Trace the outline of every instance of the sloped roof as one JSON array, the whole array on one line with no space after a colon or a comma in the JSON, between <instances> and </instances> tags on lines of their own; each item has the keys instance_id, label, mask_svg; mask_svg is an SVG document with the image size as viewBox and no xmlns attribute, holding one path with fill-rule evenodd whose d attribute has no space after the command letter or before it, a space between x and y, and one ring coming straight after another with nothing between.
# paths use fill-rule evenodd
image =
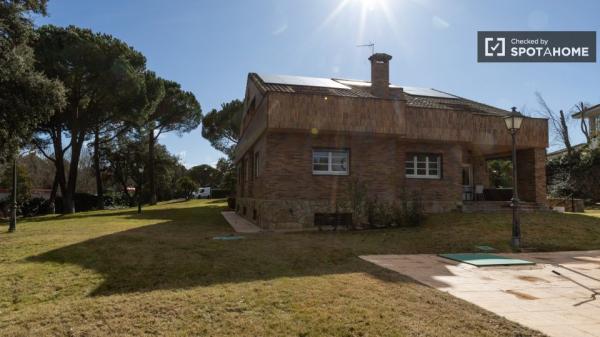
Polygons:
<instances>
[{"instance_id":1,"label":"sloped roof","mask_svg":"<svg viewBox=\"0 0 600 337\"><path fill-rule=\"evenodd\" d=\"M583 111L577 112L572 114L572 117L577 118L581 118L582 113L591 113L600 112L600 104L598 104L588 108Z\"/></svg>"},{"instance_id":2,"label":"sloped roof","mask_svg":"<svg viewBox=\"0 0 600 337\"><path fill-rule=\"evenodd\" d=\"M276 92L306 94L314 94L330 96L337 96L359 98L379 98L370 92L371 83L367 81L343 79L280 75L272 75L249 73L249 79L253 81L261 92ZM475 113L499 115L507 115L508 111L467 99L435 89L404 86L390 85L390 99L399 99L403 96L407 101L407 105L413 107L452 110L458 110Z\"/></svg>"}]
</instances>

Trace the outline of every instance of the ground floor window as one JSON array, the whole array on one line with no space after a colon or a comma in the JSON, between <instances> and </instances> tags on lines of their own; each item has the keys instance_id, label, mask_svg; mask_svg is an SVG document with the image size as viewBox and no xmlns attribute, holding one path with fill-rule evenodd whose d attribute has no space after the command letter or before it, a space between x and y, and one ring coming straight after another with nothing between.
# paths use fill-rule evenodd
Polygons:
<instances>
[{"instance_id":1,"label":"ground floor window","mask_svg":"<svg viewBox=\"0 0 600 337\"><path fill-rule=\"evenodd\" d=\"M336 150L314 149L313 152L313 174L320 175L349 175L349 150Z\"/></svg>"},{"instance_id":2,"label":"ground floor window","mask_svg":"<svg viewBox=\"0 0 600 337\"><path fill-rule=\"evenodd\" d=\"M407 178L441 179L442 163L442 155L435 154L409 153L406 158L405 165L405 174Z\"/></svg>"},{"instance_id":3,"label":"ground floor window","mask_svg":"<svg viewBox=\"0 0 600 337\"><path fill-rule=\"evenodd\" d=\"M259 152L255 152L254 157L253 165L254 171L254 177L258 177L260 173L259 169L260 169L259 161L260 157L259 156Z\"/></svg>"}]
</instances>

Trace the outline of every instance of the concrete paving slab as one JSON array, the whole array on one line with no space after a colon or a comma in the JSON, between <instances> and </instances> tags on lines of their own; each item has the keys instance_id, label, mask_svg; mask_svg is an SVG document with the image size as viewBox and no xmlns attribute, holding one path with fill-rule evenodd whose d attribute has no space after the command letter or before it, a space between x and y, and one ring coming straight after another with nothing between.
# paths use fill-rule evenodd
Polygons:
<instances>
[{"instance_id":1,"label":"concrete paving slab","mask_svg":"<svg viewBox=\"0 0 600 337\"><path fill-rule=\"evenodd\" d=\"M225 219L237 233L256 233L261 232L261 228L260 228L249 221L240 216L233 211L225 211L220 213Z\"/></svg>"},{"instance_id":2,"label":"concrete paving slab","mask_svg":"<svg viewBox=\"0 0 600 337\"><path fill-rule=\"evenodd\" d=\"M576 252L501 254L509 257L533 261L538 264L530 266L519 266L477 267L427 254L417 255L378 255L360 256L365 260L386 268L408 276L421 283L449 293L499 315L528 327L538 330L550 336L571 336L600 337L600 298L591 301L591 292L552 272L554 270L593 289L600 289L600 251L582 251ZM588 278L578 273L587 275L595 279Z\"/></svg>"}]
</instances>

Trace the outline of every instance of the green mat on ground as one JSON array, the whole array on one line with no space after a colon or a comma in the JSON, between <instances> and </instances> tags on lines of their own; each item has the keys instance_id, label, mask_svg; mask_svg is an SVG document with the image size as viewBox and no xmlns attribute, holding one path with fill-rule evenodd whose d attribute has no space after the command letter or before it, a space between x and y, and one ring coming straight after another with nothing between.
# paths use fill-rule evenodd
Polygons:
<instances>
[{"instance_id":1,"label":"green mat on ground","mask_svg":"<svg viewBox=\"0 0 600 337\"><path fill-rule=\"evenodd\" d=\"M520 265L534 265L535 263L530 261L519 259L515 259L492 254L480 253L459 253L457 254L439 254L439 256L445 258L460 262L469 264L480 267L481 266L497 266Z\"/></svg>"}]
</instances>

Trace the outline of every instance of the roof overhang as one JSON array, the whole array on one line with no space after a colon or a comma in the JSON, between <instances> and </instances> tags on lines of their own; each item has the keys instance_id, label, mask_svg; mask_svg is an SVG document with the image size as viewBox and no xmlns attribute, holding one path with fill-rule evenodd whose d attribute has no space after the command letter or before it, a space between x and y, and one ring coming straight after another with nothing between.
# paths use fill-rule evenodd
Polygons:
<instances>
[{"instance_id":1,"label":"roof overhang","mask_svg":"<svg viewBox=\"0 0 600 337\"><path fill-rule=\"evenodd\" d=\"M591 114L600 113L600 104L597 104L585 110L572 114L573 119L574 118L578 118L579 119L584 114Z\"/></svg>"}]
</instances>

